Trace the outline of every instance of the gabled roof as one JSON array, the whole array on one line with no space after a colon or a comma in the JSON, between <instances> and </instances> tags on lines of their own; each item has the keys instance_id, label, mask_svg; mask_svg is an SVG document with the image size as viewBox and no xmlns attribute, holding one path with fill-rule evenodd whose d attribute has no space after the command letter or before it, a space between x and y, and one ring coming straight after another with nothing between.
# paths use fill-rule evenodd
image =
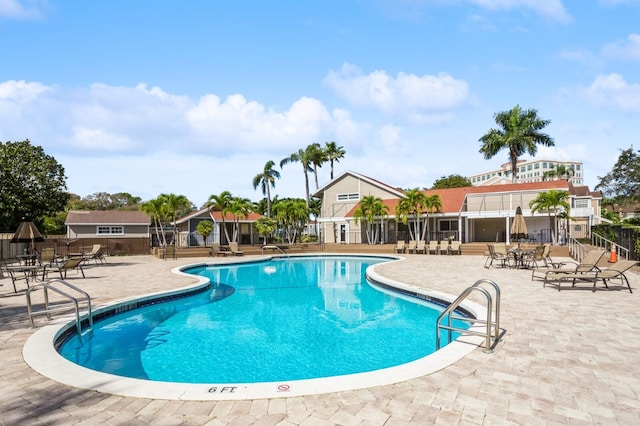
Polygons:
<instances>
[{"instance_id":1,"label":"gabled roof","mask_svg":"<svg viewBox=\"0 0 640 426\"><path fill-rule=\"evenodd\" d=\"M151 221L150 217L144 213L139 211L107 210L70 210L65 221L65 225L149 225Z\"/></svg>"},{"instance_id":2,"label":"gabled roof","mask_svg":"<svg viewBox=\"0 0 640 426\"><path fill-rule=\"evenodd\" d=\"M209 212L209 208L205 207L176 220L176 224L184 223L193 218L201 216L204 218L210 218L216 222L222 222L222 216L221 211L215 211ZM254 222L263 216L257 213L250 212L246 218L240 218L239 222ZM232 213L227 213L225 216L225 222L233 222L235 219Z\"/></svg>"},{"instance_id":3,"label":"gabled roof","mask_svg":"<svg viewBox=\"0 0 640 426\"><path fill-rule=\"evenodd\" d=\"M352 171L346 171L326 184L320 188L314 193L312 195L313 197L320 198L323 194L326 189L347 176L350 176L360 180L366 181L372 185L380 188L393 194L395 194L399 197L402 197L404 193L401 189L391 186L375 179Z\"/></svg>"},{"instance_id":4,"label":"gabled roof","mask_svg":"<svg viewBox=\"0 0 640 426\"><path fill-rule=\"evenodd\" d=\"M245 217L240 217L238 222L254 222L263 217L261 214L251 212ZM218 222L222 222L222 211L212 211L210 215L214 221ZM224 220L227 222L231 222L235 221L234 215L228 212L225 215Z\"/></svg>"}]
</instances>

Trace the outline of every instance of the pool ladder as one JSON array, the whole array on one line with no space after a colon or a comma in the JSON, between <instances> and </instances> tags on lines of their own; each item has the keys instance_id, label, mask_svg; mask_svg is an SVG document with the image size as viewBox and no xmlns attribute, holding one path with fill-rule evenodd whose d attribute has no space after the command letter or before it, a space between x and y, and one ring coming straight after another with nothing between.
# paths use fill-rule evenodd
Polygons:
<instances>
[{"instance_id":1,"label":"pool ladder","mask_svg":"<svg viewBox=\"0 0 640 426\"><path fill-rule=\"evenodd\" d=\"M448 341L452 342L452 331L460 332L460 333L480 336L485 338L485 353L492 353L495 345L506 331L500 329L500 288L495 282L485 279L477 281L471 286L464 290L439 316L436 323L436 350L440 350L440 330L448 330ZM461 316L454 315L455 310L472 292L478 292L485 296L487 307L486 320L483 320ZM451 324L453 319L485 325L485 331L483 332L455 327ZM486 284L495 291L493 297L487 288L481 287ZM445 316L448 320L445 326L441 323ZM494 298L495 296L495 311L494 308Z\"/></svg>"},{"instance_id":2,"label":"pool ladder","mask_svg":"<svg viewBox=\"0 0 640 426\"><path fill-rule=\"evenodd\" d=\"M68 313L71 304L75 313L76 329L79 337L93 330L93 319L91 301L89 294L83 290L61 279L52 279L31 286L26 292L29 323L31 328L35 327L34 316L46 314L47 320L52 320L51 314L57 312L63 312ZM41 287L43 288L44 300L44 309L39 311L33 309L31 293ZM61 296L65 301L51 304L49 300L49 290ZM84 309L88 317L88 328L82 331L81 309ZM73 296L72 291L78 294Z\"/></svg>"}]
</instances>

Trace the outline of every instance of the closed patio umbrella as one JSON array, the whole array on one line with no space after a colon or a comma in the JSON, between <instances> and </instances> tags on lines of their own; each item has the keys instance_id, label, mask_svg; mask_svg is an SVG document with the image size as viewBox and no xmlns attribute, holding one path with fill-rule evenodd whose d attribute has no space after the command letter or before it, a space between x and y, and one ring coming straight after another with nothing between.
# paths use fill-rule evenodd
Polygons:
<instances>
[{"instance_id":1,"label":"closed patio umbrella","mask_svg":"<svg viewBox=\"0 0 640 426\"><path fill-rule=\"evenodd\" d=\"M34 242L43 242L44 238L33 222L22 222L19 226L14 235L10 241L12 243L31 243L30 249L33 250Z\"/></svg>"},{"instance_id":2,"label":"closed patio umbrella","mask_svg":"<svg viewBox=\"0 0 640 426\"><path fill-rule=\"evenodd\" d=\"M515 240L525 239L528 238L528 232L526 223L522 213L521 207L519 205L516 210L515 216L511 224L510 231L510 237Z\"/></svg>"}]
</instances>

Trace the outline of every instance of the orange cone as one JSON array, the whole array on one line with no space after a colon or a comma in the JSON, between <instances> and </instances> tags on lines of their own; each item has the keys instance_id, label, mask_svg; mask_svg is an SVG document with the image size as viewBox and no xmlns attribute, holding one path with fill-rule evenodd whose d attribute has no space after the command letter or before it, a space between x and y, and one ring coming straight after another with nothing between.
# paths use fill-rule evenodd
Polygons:
<instances>
[{"instance_id":1,"label":"orange cone","mask_svg":"<svg viewBox=\"0 0 640 426\"><path fill-rule=\"evenodd\" d=\"M617 262L617 253L616 244L612 242L610 256L609 261L610 263L614 263Z\"/></svg>"}]
</instances>

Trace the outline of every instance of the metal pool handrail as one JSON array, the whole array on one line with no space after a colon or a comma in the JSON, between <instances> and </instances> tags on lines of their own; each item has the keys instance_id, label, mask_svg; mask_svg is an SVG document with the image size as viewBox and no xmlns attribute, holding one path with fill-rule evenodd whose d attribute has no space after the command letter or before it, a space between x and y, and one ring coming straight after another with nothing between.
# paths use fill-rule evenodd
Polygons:
<instances>
[{"instance_id":1,"label":"metal pool handrail","mask_svg":"<svg viewBox=\"0 0 640 426\"><path fill-rule=\"evenodd\" d=\"M82 336L82 329L81 325L79 301L86 303L86 307L88 316L89 331L93 330L93 319L91 301L90 295L83 290L61 279L52 279L31 286L27 291L26 295L27 299L27 304L30 327L35 327L34 319L34 315L45 314L50 321L52 312L68 311L68 304L60 305L49 307L49 300L48 289L60 295L69 300L73 305L75 313L76 327L78 335ZM33 309L31 298L31 292L38 287L42 287L44 295L44 310L35 312ZM60 284L68 289L78 292L81 295L77 298L66 291L55 286L55 284Z\"/></svg>"},{"instance_id":2,"label":"metal pool handrail","mask_svg":"<svg viewBox=\"0 0 640 426\"><path fill-rule=\"evenodd\" d=\"M492 353L492 338L496 344L500 339L500 288L496 283L490 280L484 279L477 281L471 286L466 289L441 313L436 322L436 350L440 350L440 329L448 330L448 337L450 343L453 331L485 337L485 353ZM487 303L486 321L478 319L453 315L454 310L474 291L479 292L485 296ZM452 326L452 319L475 323L486 324L485 331L481 332ZM483 284L488 284L495 290L495 313L493 309L493 298L490 292L481 286ZM442 325L441 323L444 317L448 318L447 325ZM491 324L495 318L495 325Z\"/></svg>"}]
</instances>

